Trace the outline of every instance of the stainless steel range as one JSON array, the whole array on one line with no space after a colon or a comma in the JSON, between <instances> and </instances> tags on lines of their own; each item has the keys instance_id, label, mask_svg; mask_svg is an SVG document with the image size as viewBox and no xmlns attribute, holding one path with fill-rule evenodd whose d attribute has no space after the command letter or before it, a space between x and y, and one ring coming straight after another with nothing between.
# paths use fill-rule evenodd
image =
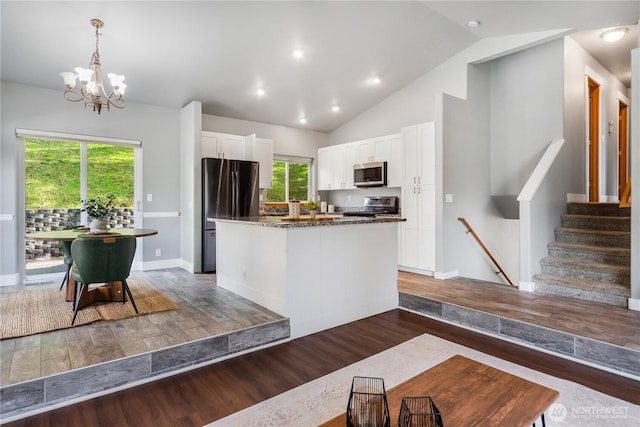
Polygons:
<instances>
[{"instance_id":1,"label":"stainless steel range","mask_svg":"<svg viewBox=\"0 0 640 427\"><path fill-rule=\"evenodd\" d=\"M364 198L364 205L362 209L351 211L346 211L342 212L343 216L364 216L373 217L377 215L386 214L392 215L399 213L398 204L398 197L394 196L370 196Z\"/></svg>"}]
</instances>

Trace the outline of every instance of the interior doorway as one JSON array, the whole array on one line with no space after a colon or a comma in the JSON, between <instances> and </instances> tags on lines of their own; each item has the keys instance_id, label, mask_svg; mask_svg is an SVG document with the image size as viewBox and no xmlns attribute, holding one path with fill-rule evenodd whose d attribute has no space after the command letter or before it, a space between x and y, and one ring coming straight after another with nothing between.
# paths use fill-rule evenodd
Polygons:
<instances>
[{"instance_id":1,"label":"interior doorway","mask_svg":"<svg viewBox=\"0 0 640 427\"><path fill-rule=\"evenodd\" d=\"M588 126L588 201L592 203L599 203L599 182L600 168L599 166L600 158L599 154L600 150L600 146L599 142L600 138L600 85L595 81L587 76L588 104L587 112L588 114L587 120Z\"/></svg>"},{"instance_id":2,"label":"interior doorway","mask_svg":"<svg viewBox=\"0 0 640 427\"><path fill-rule=\"evenodd\" d=\"M628 178L628 106L621 98L618 101L618 200L621 201L623 193L627 184Z\"/></svg>"}]
</instances>

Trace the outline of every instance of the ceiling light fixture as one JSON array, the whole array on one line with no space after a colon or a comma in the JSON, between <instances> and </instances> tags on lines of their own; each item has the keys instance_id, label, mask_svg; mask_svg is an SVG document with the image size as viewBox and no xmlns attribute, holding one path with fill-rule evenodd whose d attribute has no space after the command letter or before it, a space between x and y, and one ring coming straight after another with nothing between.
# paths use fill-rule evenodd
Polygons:
<instances>
[{"instance_id":1,"label":"ceiling light fixture","mask_svg":"<svg viewBox=\"0 0 640 427\"><path fill-rule=\"evenodd\" d=\"M258 88L256 91L256 95L260 96L264 96L266 92L265 91L263 88Z\"/></svg>"},{"instance_id":2,"label":"ceiling light fixture","mask_svg":"<svg viewBox=\"0 0 640 427\"><path fill-rule=\"evenodd\" d=\"M307 122L307 121L306 117L302 117L299 119L299 123L302 124L306 124Z\"/></svg>"},{"instance_id":3,"label":"ceiling light fixture","mask_svg":"<svg viewBox=\"0 0 640 427\"><path fill-rule=\"evenodd\" d=\"M299 48L297 48L293 50L292 55L295 59L301 59L304 57L304 53L303 49Z\"/></svg>"},{"instance_id":4,"label":"ceiling light fixture","mask_svg":"<svg viewBox=\"0 0 640 427\"><path fill-rule=\"evenodd\" d=\"M376 76L375 76L370 79L370 83L374 85L378 85L380 84L382 80L382 76L378 75Z\"/></svg>"},{"instance_id":5,"label":"ceiling light fixture","mask_svg":"<svg viewBox=\"0 0 640 427\"><path fill-rule=\"evenodd\" d=\"M623 38L628 30L628 28L620 27L621 28L616 28L608 30L602 33L601 36L606 42L610 42L611 43L616 42Z\"/></svg>"},{"instance_id":6,"label":"ceiling light fixture","mask_svg":"<svg viewBox=\"0 0 640 427\"><path fill-rule=\"evenodd\" d=\"M121 108L125 107L125 102L123 98L125 90L127 86L124 82L125 76L111 73L108 74L113 90L110 94L106 94L102 81L101 66L98 45L100 35L99 30L104 26L103 22L97 19L91 19L91 25L95 28L96 42L96 48L91 58L88 69L84 69L80 67L75 67L75 73L69 72L64 72L60 74L63 78L67 89L64 93L65 99L72 102L84 101L85 107L91 107L100 114L102 107L106 105L108 111L110 106ZM76 82L78 78L82 84L80 91L75 90Z\"/></svg>"},{"instance_id":7,"label":"ceiling light fixture","mask_svg":"<svg viewBox=\"0 0 640 427\"><path fill-rule=\"evenodd\" d=\"M480 21L476 20L469 20L466 24L467 27L470 28L475 28L479 27L480 23Z\"/></svg>"},{"instance_id":8,"label":"ceiling light fixture","mask_svg":"<svg viewBox=\"0 0 640 427\"><path fill-rule=\"evenodd\" d=\"M339 107L341 106L335 105L332 107L332 111L335 112L339 112L341 108Z\"/></svg>"}]
</instances>

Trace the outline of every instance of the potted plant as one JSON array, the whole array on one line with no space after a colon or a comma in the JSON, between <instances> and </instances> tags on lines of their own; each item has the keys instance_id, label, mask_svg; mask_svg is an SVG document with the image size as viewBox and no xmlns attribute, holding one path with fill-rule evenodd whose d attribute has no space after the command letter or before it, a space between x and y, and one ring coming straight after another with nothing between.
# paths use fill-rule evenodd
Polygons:
<instances>
[{"instance_id":1,"label":"potted plant","mask_svg":"<svg viewBox=\"0 0 640 427\"><path fill-rule=\"evenodd\" d=\"M87 212L88 217L94 219L89 223L90 231L107 230L107 225L105 218L114 206L115 195L109 195L107 196L99 196L86 200L82 200L83 206L81 210L83 212Z\"/></svg>"},{"instance_id":2,"label":"potted plant","mask_svg":"<svg viewBox=\"0 0 640 427\"><path fill-rule=\"evenodd\" d=\"M311 218L314 218L316 215L318 211L318 204L313 200L309 200L307 203L307 207L309 210L309 211Z\"/></svg>"}]
</instances>

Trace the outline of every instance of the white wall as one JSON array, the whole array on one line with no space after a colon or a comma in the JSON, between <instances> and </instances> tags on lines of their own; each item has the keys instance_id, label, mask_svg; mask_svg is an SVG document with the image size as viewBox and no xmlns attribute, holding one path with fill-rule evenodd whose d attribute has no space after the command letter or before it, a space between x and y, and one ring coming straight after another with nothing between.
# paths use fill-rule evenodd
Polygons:
<instances>
[{"instance_id":1,"label":"white wall","mask_svg":"<svg viewBox=\"0 0 640 427\"><path fill-rule=\"evenodd\" d=\"M62 92L3 82L1 89L1 176L0 213L13 216L13 220L0 221L1 252L0 267L0 277L3 283L14 281L21 268L24 222L23 190L19 185L19 177L23 169L23 160L19 155L18 145L21 141L14 135L17 128L138 140L142 140L142 194L153 194L153 202L147 202L145 197L142 204L144 212L179 212L179 110L140 104L128 104L124 110L104 111L99 115L91 110L85 110L81 104L65 101ZM180 259L180 233L175 231L179 228L178 217L144 218L144 227L159 229L159 235L141 239L143 262ZM155 248L162 249L162 257L155 257Z\"/></svg>"},{"instance_id":2,"label":"white wall","mask_svg":"<svg viewBox=\"0 0 640 427\"><path fill-rule=\"evenodd\" d=\"M274 154L298 156L312 158L317 158L317 149L329 144L329 134L320 132L256 122L228 118L204 114L202 117L202 130L246 136L254 133L260 138L270 139L274 141Z\"/></svg>"},{"instance_id":3,"label":"white wall","mask_svg":"<svg viewBox=\"0 0 640 427\"><path fill-rule=\"evenodd\" d=\"M585 168L586 156L585 129L586 124L585 109L585 68L589 67L603 79L600 89L601 107L601 119L600 123L601 133L605 139L601 143L600 158L601 156L600 194L613 201L618 199L617 176L617 155L618 137L616 125L618 118L617 92L627 94L629 90L570 37L566 37L564 42L565 92L565 101L564 136L569 149L577 159L576 164L572 165L572 186L577 194L585 194L586 172ZM608 134L608 121L614 121L613 133Z\"/></svg>"},{"instance_id":4,"label":"white wall","mask_svg":"<svg viewBox=\"0 0 640 427\"><path fill-rule=\"evenodd\" d=\"M550 142L563 136L563 40L558 40L491 61L491 94L491 116L491 195L518 195Z\"/></svg>"}]
</instances>

